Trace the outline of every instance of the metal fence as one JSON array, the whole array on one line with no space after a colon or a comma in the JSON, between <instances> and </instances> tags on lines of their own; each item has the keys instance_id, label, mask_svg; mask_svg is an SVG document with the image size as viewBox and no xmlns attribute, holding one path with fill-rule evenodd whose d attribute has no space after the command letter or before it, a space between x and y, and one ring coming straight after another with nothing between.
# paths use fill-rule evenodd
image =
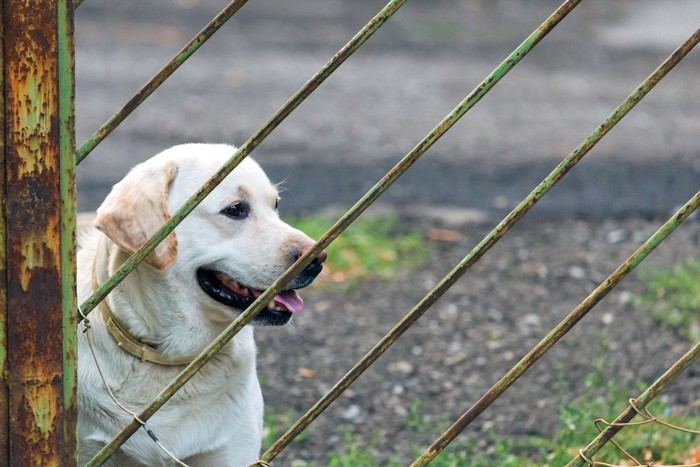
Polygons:
<instances>
[{"instance_id":1,"label":"metal fence","mask_svg":"<svg viewBox=\"0 0 700 467\"><path fill-rule=\"evenodd\" d=\"M3 257L0 327L0 363L5 382L0 393L0 414L4 429L0 431L0 461L9 465L71 465L76 463L76 331L78 319L75 291L75 167L247 1L233 0L118 112L77 149L74 139L73 9L82 2L68 0L27 2L8 0L2 3L4 155L2 166L3 214L1 218L0 253ZM102 464L226 344L282 289L424 154L445 133L533 49L581 0L566 0L319 239L315 246L304 254L182 372L86 465ZM700 41L699 29L662 63L570 153L382 339L311 408L258 459L258 465L267 465L405 332L572 168ZM199 189L146 244L79 306L87 316L232 170L407 1L393 0L380 11L229 158L225 165ZM415 466L426 465L524 373L683 222L700 205L699 191L567 316L413 462ZM662 376L568 465L584 465L628 421L700 355L700 345L695 346Z\"/></svg>"}]
</instances>

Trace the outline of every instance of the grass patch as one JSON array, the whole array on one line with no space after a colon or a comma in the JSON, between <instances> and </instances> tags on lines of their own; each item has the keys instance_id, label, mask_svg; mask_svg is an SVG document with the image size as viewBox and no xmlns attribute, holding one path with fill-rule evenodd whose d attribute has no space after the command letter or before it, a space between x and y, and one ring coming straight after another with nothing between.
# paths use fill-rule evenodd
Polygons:
<instances>
[{"instance_id":1,"label":"grass patch","mask_svg":"<svg viewBox=\"0 0 700 467\"><path fill-rule=\"evenodd\" d=\"M299 416L294 410L290 409L282 413L272 413L266 410L265 411L263 417L263 438L262 445L263 451L268 448L283 434L287 431L298 418ZM308 434L305 430L296 438L296 442L302 443L308 439Z\"/></svg>"},{"instance_id":2,"label":"grass patch","mask_svg":"<svg viewBox=\"0 0 700 467\"><path fill-rule=\"evenodd\" d=\"M374 449L370 449L360 441L347 429L342 429L345 442L345 446L343 450L339 452L331 454L328 458L327 467L349 467L372 466L378 465ZM400 467L398 463L390 460L389 463L383 463L388 467Z\"/></svg>"},{"instance_id":3,"label":"grass patch","mask_svg":"<svg viewBox=\"0 0 700 467\"><path fill-rule=\"evenodd\" d=\"M610 421L625 408L629 397L636 397L643 389L644 384L622 385L596 369L583 379L586 389L582 396L563 403L558 407L559 421L552 436L502 437L491 430L481 435L478 439L457 439L430 463L431 467L558 467L566 464L599 433L592 422L599 416ZM674 430L655 424L644 425L624 428L614 439L641 462L669 465L692 464L700 461L700 436ZM354 435L345 429L344 434L346 444L344 449L330 455L328 465L333 467L370 466L380 465L376 453L380 452L379 441L362 444ZM407 429L415 433L429 433L434 439L452 422L445 419L429 421L431 406L416 398L410 405L407 418ZM671 413L661 400L657 399L647 406L651 413L672 424L695 430L700 429L700 415L678 414ZM615 464L624 463L628 459L609 442L596 456L594 460ZM420 455L428 445L413 445L412 454L414 458ZM403 465L394 460L380 464L391 467Z\"/></svg>"},{"instance_id":4,"label":"grass patch","mask_svg":"<svg viewBox=\"0 0 700 467\"><path fill-rule=\"evenodd\" d=\"M397 216L389 215L387 216L364 216L359 218L327 248L328 258L324 267L328 270L327 276L333 282L354 285L361 279L393 279L400 270L419 268L425 262L432 248L420 230L399 231ZM290 219L289 224L303 231L313 238L320 238L331 226L333 221L321 214L306 217Z\"/></svg>"},{"instance_id":5,"label":"grass patch","mask_svg":"<svg viewBox=\"0 0 700 467\"><path fill-rule=\"evenodd\" d=\"M695 260L686 265L676 266L666 270L656 271L642 270L639 274L640 279L645 283L646 291L636 299L636 304L650 310L654 319L658 322L678 328L689 339L695 341L700 340L700 260Z\"/></svg>"},{"instance_id":6,"label":"grass patch","mask_svg":"<svg viewBox=\"0 0 700 467\"><path fill-rule=\"evenodd\" d=\"M559 406L559 423L552 437L533 436L520 438L504 438L492 432L486 433L480 443L475 440L462 441L458 439L430 464L436 467L455 467L468 465L472 467L488 467L497 465L504 467L558 467L566 464L599 433L592 423L599 416L610 421L626 407L626 399L642 391L623 386L610 380L600 388L598 396L587 395ZM640 461L661 464L685 464L698 461L693 458L692 449L700 447L699 436L666 428L655 423L639 427L626 427L614 439ZM663 402L656 400L648 407L652 414L662 417L664 421L695 430L700 429L700 416L687 416L669 413ZM614 464L628 459L609 443L595 456L596 460ZM419 455L426 446L422 446L414 451L415 456Z\"/></svg>"}]
</instances>

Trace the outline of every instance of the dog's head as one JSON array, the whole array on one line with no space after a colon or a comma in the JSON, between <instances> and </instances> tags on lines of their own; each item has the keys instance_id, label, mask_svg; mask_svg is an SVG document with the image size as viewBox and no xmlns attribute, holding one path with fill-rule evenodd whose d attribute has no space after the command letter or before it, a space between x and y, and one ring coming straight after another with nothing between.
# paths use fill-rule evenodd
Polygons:
<instances>
[{"instance_id":1,"label":"dog's head","mask_svg":"<svg viewBox=\"0 0 700 467\"><path fill-rule=\"evenodd\" d=\"M162 242L145 261L182 287L189 287L193 302L214 321L229 321L246 308L314 243L308 236L280 220L277 211L279 193L256 162L248 157ZM234 152L235 148L226 145L191 144L173 147L137 166L120 182L116 184L97 212L95 225L122 249L132 253L142 246L196 190L209 179ZM310 285L321 271L325 251L300 273L255 319L258 324L285 325L292 315L303 308L303 302L296 290Z\"/></svg>"}]
</instances>

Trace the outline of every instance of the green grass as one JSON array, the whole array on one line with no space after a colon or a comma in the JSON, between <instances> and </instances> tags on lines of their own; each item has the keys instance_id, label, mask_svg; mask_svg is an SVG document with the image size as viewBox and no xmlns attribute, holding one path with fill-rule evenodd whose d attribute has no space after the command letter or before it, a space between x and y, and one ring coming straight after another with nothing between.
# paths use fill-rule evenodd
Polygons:
<instances>
[{"instance_id":1,"label":"green grass","mask_svg":"<svg viewBox=\"0 0 700 467\"><path fill-rule=\"evenodd\" d=\"M642 270L639 274L640 279L645 283L646 291L636 299L636 304L650 310L655 321L681 329L684 336L693 341L700 340L700 260L696 260L685 265L659 271Z\"/></svg>"},{"instance_id":2,"label":"green grass","mask_svg":"<svg viewBox=\"0 0 700 467\"><path fill-rule=\"evenodd\" d=\"M407 232L398 230L398 217L391 215L389 216L362 216L356 221L327 248L328 257L325 266L328 272L324 275L335 283L342 283L352 286L362 279L374 280L379 279L388 280L393 279L400 270L417 268L423 265L432 249L421 231L415 229ZM332 225L332 221L322 214L307 217L290 219L290 224L317 239Z\"/></svg>"},{"instance_id":3,"label":"green grass","mask_svg":"<svg viewBox=\"0 0 700 467\"><path fill-rule=\"evenodd\" d=\"M263 417L263 440L262 445L264 450L270 447L280 436L286 432L298 418L300 416L294 410L290 409L285 412L276 414L265 410ZM306 431L304 431L296 438L296 442L302 443L308 439L308 435Z\"/></svg>"},{"instance_id":4,"label":"green grass","mask_svg":"<svg viewBox=\"0 0 700 467\"><path fill-rule=\"evenodd\" d=\"M455 467L459 466L482 467L498 466L509 467L556 467L564 465L577 455L578 450L586 446L598 433L592 421L599 417L611 420L626 407L627 399L640 391L617 385L611 381L596 395L590 393L560 406L558 425L552 437L534 436L519 438L505 438L492 432L483 434L487 447L479 446L475 440L462 441L458 439L430 464L435 467ZM626 427L614 439L639 460L654 461L667 464L683 464L686 460L691 447L700 447L700 441L697 435L672 430L656 424L651 424L639 427ZM665 421L695 430L700 429L700 416L688 416L669 414L661 401L655 401L649 408L652 414L662 417ZM627 458L609 443L595 456L596 460L615 464ZM417 456L425 446L413 453Z\"/></svg>"},{"instance_id":5,"label":"green grass","mask_svg":"<svg viewBox=\"0 0 700 467\"><path fill-rule=\"evenodd\" d=\"M478 439L457 439L431 463L431 467L559 467L567 463L599 433L592 422L598 418L611 420L626 407L628 399L642 392L644 384L623 385L596 369L584 377L585 393L578 397L562 403L558 408L558 423L552 436L504 437L492 431L481 434ZM641 462L654 461L658 464L678 464L689 463L688 457L692 448L700 448L700 436L674 430L655 424L624 428L614 439ZM364 445L350 431L344 430L346 444L344 449L330 455L328 465L335 467L378 466L394 467L402 464L394 460L382 463L378 463L376 453L388 446L378 446L379 440ZM444 418L436 422L427 420L433 407L417 398L410 404L407 419L407 431L415 433L430 433L435 438L452 422ZM696 430L700 429L700 415L675 414L658 399L647 407L652 414L660 417L666 422ZM615 464L627 458L609 443L595 456L595 460ZM414 458L420 455L428 445L414 445L412 451Z\"/></svg>"}]
</instances>

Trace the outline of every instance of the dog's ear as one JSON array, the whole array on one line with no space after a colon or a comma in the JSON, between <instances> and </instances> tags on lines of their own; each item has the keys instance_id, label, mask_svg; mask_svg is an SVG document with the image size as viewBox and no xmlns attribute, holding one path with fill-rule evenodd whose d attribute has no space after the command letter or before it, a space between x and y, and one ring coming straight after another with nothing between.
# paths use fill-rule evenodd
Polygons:
<instances>
[{"instance_id":1,"label":"dog's ear","mask_svg":"<svg viewBox=\"0 0 700 467\"><path fill-rule=\"evenodd\" d=\"M168 198L170 186L177 173L177 165L171 161L163 167L149 168L138 167L130 172L124 179L115 185L110 193L97 211L95 226L120 247L130 253L137 251L170 217L168 206ZM174 231L161 242L145 260L159 270L165 270L175 261L177 250L177 240Z\"/></svg>"}]
</instances>

